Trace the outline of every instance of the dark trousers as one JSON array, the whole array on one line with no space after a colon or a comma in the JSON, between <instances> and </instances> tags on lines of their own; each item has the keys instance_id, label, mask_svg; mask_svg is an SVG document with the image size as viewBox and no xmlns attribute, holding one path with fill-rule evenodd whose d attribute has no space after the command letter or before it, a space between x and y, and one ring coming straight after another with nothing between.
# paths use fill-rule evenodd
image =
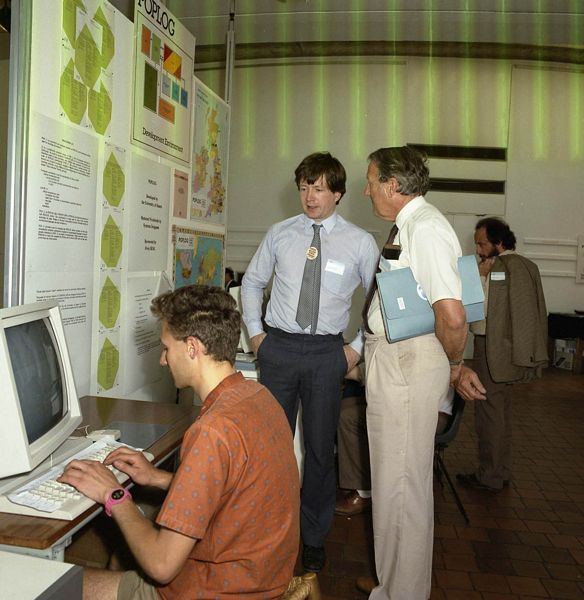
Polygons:
<instances>
[{"instance_id":1,"label":"dark trousers","mask_svg":"<svg viewBox=\"0 0 584 600\"><path fill-rule=\"evenodd\" d=\"M304 543L313 546L322 546L333 520L336 495L336 479L334 453L335 438L339 416L342 380L347 368L341 335L315 335L291 334L268 327L268 333L258 351L260 380L272 393L283 407L293 433L295 429L299 402L302 402L302 421L305 453L301 500L301 534Z\"/></svg>"}]
</instances>

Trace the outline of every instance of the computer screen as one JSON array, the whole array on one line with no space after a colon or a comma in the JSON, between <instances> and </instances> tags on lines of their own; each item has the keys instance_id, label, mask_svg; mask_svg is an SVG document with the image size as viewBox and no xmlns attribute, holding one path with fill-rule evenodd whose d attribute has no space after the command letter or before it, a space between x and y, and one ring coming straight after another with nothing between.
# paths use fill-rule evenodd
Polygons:
<instances>
[{"instance_id":1,"label":"computer screen","mask_svg":"<svg viewBox=\"0 0 584 600\"><path fill-rule=\"evenodd\" d=\"M81 422L81 413L63 327L58 306L51 303L37 303L0 310L0 479L31 471L62 445Z\"/></svg>"},{"instance_id":2,"label":"computer screen","mask_svg":"<svg viewBox=\"0 0 584 600\"><path fill-rule=\"evenodd\" d=\"M56 348L56 342L49 322L45 319L25 322L5 329L8 352L29 444L46 433L63 418L65 407L63 389L63 377Z\"/></svg>"}]
</instances>

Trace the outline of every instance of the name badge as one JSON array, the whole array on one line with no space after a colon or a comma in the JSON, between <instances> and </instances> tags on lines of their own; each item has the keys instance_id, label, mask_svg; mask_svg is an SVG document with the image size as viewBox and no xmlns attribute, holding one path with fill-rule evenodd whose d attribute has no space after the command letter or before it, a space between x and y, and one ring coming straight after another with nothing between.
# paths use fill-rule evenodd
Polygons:
<instances>
[{"instance_id":1,"label":"name badge","mask_svg":"<svg viewBox=\"0 0 584 600\"><path fill-rule=\"evenodd\" d=\"M341 263L341 262L330 259L328 259L326 264L325 271L327 271L339 275L343 276L345 269L345 264Z\"/></svg>"},{"instance_id":2,"label":"name badge","mask_svg":"<svg viewBox=\"0 0 584 600\"><path fill-rule=\"evenodd\" d=\"M505 272L501 271L490 272L490 277L492 281L504 281L506 277L505 276Z\"/></svg>"}]
</instances>

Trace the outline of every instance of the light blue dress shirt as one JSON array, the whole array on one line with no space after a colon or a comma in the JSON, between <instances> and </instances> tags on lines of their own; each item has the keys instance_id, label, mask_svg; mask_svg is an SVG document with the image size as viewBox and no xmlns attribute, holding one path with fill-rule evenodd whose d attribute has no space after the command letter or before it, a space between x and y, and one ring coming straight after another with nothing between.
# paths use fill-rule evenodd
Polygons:
<instances>
[{"instance_id":1,"label":"light blue dress shirt","mask_svg":"<svg viewBox=\"0 0 584 600\"><path fill-rule=\"evenodd\" d=\"M263 333L261 318L263 293L273 274L272 291L265 318L267 325L291 333L310 333L310 326L303 330L296 322L296 314L307 251L310 246L314 232L312 226L315 221L302 214L273 225L268 231L251 261L243 279L241 295L243 307L243 318L250 337ZM321 238L321 287L317 335L343 333L349 322L352 295L360 283L368 291L376 270L379 252L373 236L335 213L322 221ZM360 331L350 345L361 355L363 343Z\"/></svg>"}]
</instances>

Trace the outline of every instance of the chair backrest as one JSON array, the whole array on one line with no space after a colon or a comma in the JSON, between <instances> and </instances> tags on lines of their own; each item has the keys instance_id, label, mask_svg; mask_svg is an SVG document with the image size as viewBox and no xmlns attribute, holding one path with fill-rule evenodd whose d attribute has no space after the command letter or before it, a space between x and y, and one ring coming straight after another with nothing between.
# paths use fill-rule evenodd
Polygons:
<instances>
[{"instance_id":1,"label":"chair backrest","mask_svg":"<svg viewBox=\"0 0 584 600\"><path fill-rule=\"evenodd\" d=\"M435 439L435 446L441 446L443 447L453 440L457 434L464 410L465 402L461 396L455 392L453 400L452 414L443 432L436 434Z\"/></svg>"}]
</instances>

